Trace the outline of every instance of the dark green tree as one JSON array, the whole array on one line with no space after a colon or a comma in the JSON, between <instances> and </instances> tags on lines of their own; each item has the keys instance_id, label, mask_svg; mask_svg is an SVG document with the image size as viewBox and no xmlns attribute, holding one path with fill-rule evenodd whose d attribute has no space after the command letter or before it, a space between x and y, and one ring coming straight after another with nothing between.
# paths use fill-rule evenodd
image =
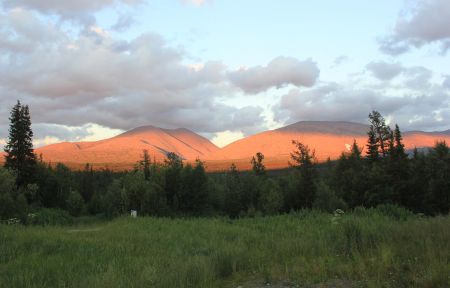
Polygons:
<instances>
[{"instance_id":1,"label":"dark green tree","mask_svg":"<svg viewBox=\"0 0 450 288\"><path fill-rule=\"evenodd\" d=\"M257 152L255 156L253 156L251 161L252 167L252 169L255 175L259 176L263 176L266 174L265 165L263 164L264 156L261 152Z\"/></svg>"},{"instance_id":2,"label":"dark green tree","mask_svg":"<svg viewBox=\"0 0 450 288\"><path fill-rule=\"evenodd\" d=\"M352 208L359 206L364 205L366 186L366 165L361 156L361 150L354 139L354 141L350 153L342 154L336 164L333 177L331 177L333 181L332 185L328 185L336 191L337 197L344 199L347 204ZM325 188L323 191L327 191Z\"/></svg>"},{"instance_id":3,"label":"dark green tree","mask_svg":"<svg viewBox=\"0 0 450 288\"><path fill-rule=\"evenodd\" d=\"M80 216L81 213L83 209L84 201L79 192L75 190L71 190L67 199L67 204L66 204L68 212L73 216Z\"/></svg>"},{"instance_id":4,"label":"dark green tree","mask_svg":"<svg viewBox=\"0 0 450 288\"><path fill-rule=\"evenodd\" d=\"M391 133L391 129L386 125L385 120L379 112L374 110L369 115L370 128L369 133L369 144L371 137L375 137L375 143L377 143L379 151L383 157L387 157L389 146L389 141ZM375 135L370 135L373 133Z\"/></svg>"},{"instance_id":5,"label":"dark green tree","mask_svg":"<svg viewBox=\"0 0 450 288\"><path fill-rule=\"evenodd\" d=\"M200 160L196 160L194 168L191 164L187 164L183 169L181 173L181 188L179 192L179 210L185 214L198 216L204 213L207 207L208 201L208 179L205 171L204 164Z\"/></svg>"},{"instance_id":6,"label":"dark green tree","mask_svg":"<svg viewBox=\"0 0 450 288\"><path fill-rule=\"evenodd\" d=\"M241 212L245 211L245 208L243 204L242 197L243 189L240 175L234 163L232 163L229 171L226 176L226 186L224 204L224 210L227 215L233 218L235 218L239 216Z\"/></svg>"},{"instance_id":7,"label":"dark green tree","mask_svg":"<svg viewBox=\"0 0 450 288\"><path fill-rule=\"evenodd\" d=\"M14 171L17 175L16 182L17 186L23 186L33 182L33 178L36 166L36 157L34 153L32 141L33 133L31 127L31 120L28 105L23 106L19 100L16 105L12 108L9 120L10 120L9 135L7 143L4 149L6 153L5 160L5 167Z\"/></svg>"},{"instance_id":8,"label":"dark green tree","mask_svg":"<svg viewBox=\"0 0 450 288\"><path fill-rule=\"evenodd\" d=\"M150 178L150 172L151 162L148 150L144 149L143 152L142 159L140 162L140 164L144 173L144 178L147 182Z\"/></svg>"},{"instance_id":9,"label":"dark green tree","mask_svg":"<svg viewBox=\"0 0 450 288\"><path fill-rule=\"evenodd\" d=\"M85 166L84 170L79 173L80 178L79 183L80 181L80 193L83 198L84 202L87 203L90 201L95 191L94 180L94 173L93 168L88 162Z\"/></svg>"},{"instance_id":10,"label":"dark green tree","mask_svg":"<svg viewBox=\"0 0 450 288\"><path fill-rule=\"evenodd\" d=\"M398 125L396 123L394 133L395 149L396 157L398 157L398 159L402 159L402 160L407 158L407 153L406 155L404 145L402 142L403 138L402 137L401 132Z\"/></svg>"},{"instance_id":11,"label":"dark green tree","mask_svg":"<svg viewBox=\"0 0 450 288\"><path fill-rule=\"evenodd\" d=\"M290 165L298 170L300 179L299 180L299 184L297 198L293 207L296 210L303 208L312 208L313 203L315 199L316 190L315 179L317 175L315 168L315 151L310 151L309 147L298 141L292 141L296 148L291 154L291 159L294 161L289 163Z\"/></svg>"},{"instance_id":12,"label":"dark green tree","mask_svg":"<svg viewBox=\"0 0 450 288\"><path fill-rule=\"evenodd\" d=\"M429 181L428 190L425 199L426 199L425 204L429 214L446 214L450 212L450 149L445 141L440 141L435 144L429 155L428 168L428 177Z\"/></svg>"},{"instance_id":13,"label":"dark green tree","mask_svg":"<svg viewBox=\"0 0 450 288\"><path fill-rule=\"evenodd\" d=\"M388 165L386 169L389 171L389 180L394 191L393 195L394 199L392 199L395 204L405 206L407 205L407 198L410 197L409 176L409 166L410 164L408 160L407 155L405 152L404 145L402 142L402 137L401 132L398 125L396 123L395 129L391 134L390 144L389 152L390 156Z\"/></svg>"},{"instance_id":14,"label":"dark green tree","mask_svg":"<svg viewBox=\"0 0 450 288\"><path fill-rule=\"evenodd\" d=\"M378 147L379 147L376 136L376 133L373 126L370 126L368 133L368 141L366 147L367 147L366 154L366 158L372 163L378 161L379 157Z\"/></svg>"},{"instance_id":15,"label":"dark green tree","mask_svg":"<svg viewBox=\"0 0 450 288\"><path fill-rule=\"evenodd\" d=\"M181 158L175 153L169 152L165 161L165 167L166 165L165 174L165 178L164 189L166 193L167 199L167 203L175 212L178 208L179 192L181 189L181 172L183 168L183 163Z\"/></svg>"}]
</instances>

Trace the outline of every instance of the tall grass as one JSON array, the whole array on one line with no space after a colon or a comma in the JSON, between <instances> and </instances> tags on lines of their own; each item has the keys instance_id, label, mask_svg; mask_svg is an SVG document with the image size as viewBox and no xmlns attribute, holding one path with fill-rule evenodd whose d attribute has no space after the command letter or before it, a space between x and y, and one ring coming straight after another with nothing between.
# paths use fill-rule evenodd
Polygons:
<instances>
[{"instance_id":1,"label":"tall grass","mask_svg":"<svg viewBox=\"0 0 450 288\"><path fill-rule=\"evenodd\" d=\"M230 220L225 218L207 219L122 218L106 223L67 227L61 226L30 227L0 225L0 287L238 287L263 287L266 283L304 286L331 287L337 281L351 287L449 287L450 273L450 217L421 218L410 215L406 217L394 217L380 210L360 210L356 213L338 216L311 211L304 211L288 215Z\"/></svg>"}]
</instances>

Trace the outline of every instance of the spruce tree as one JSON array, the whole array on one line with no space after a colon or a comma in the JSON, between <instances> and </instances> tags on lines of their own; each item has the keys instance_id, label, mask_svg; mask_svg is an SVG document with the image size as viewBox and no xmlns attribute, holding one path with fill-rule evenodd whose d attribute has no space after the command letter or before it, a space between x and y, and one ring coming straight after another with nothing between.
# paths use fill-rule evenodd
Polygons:
<instances>
[{"instance_id":1,"label":"spruce tree","mask_svg":"<svg viewBox=\"0 0 450 288\"><path fill-rule=\"evenodd\" d=\"M296 204L294 205L294 209L307 208L311 208L315 198L316 190L315 181L316 177L315 162L315 151L311 152L308 146L298 141L291 141L297 148L291 154L291 158L295 163L289 163L291 166L297 168L299 172L300 179L299 183L297 199L295 199Z\"/></svg>"},{"instance_id":2,"label":"spruce tree","mask_svg":"<svg viewBox=\"0 0 450 288\"><path fill-rule=\"evenodd\" d=\"M370 131L373 131L379 151L383 157L386 157L388 153L390 135L391 129L385 124L385 120L379 112L374 110L369 115L369 120L371 124L370 127ZM370 133L368 137L371 137Z\"/></svg>"},{"instance_id":3,"label":"spruce tree","mask_svg":"<svg viewBox=\"0 0 450 288\"><path fill-rule=\"evenodd\" d=\"M396 153L395 151L396 156L400 159L404 159L408 157L407 156L405 152L404 144L402 142L403 138L402 137L401 132L398 125L396 123L394 133L395 149Z\"/></svg>"},{"instance_id":4,"label":"spruce tree","mask_svg":"<svg viewBox=\"0 0 450 288\"><path fill-rule=\"evenodd\" d=\"M370 126L370 128L368 134L368 141L366 147L367 145L366 158L371 161L369 162L374 162L378 160L379 159L378 146L376 135L373 126Z\"/></svg>"},{"instance_id":5,"label":"spruce tree","mask_svg":"<svg viewBox=\"0 0 450 288\"><path fill-rule=\"evenodd\" d=\"M142 159L140 162L140 164L143 169L144 174L144 178L147 182L150 178L150 170L151 162L148 150L144 149L143 152Z\"/></svg>"},{"instance_id":6,"label":"spruce tree","mask_svg":"<svg viewBox=\"0 0 450 288\"><path fill-rule=\"evenodd\" d=\"M31 119L28 106L22 105L18 100L17 103L11 110L9 134L8 140L4 150L6 153L5 160L5 167L14 171L17 175L16 186L23 186L32 182L36 166L36 157L34 153L32 141L33 133L31 127Z\"/></svg>"},{"instance_id":7,"label":"spruce tree","mask_svg":"<svg viewBox=\"0 0 450 288\"><path fill-rule=\"evenodd\" d=\"M263 176L266 174L265 167L263 163L264 156L261 152L257 152L255 156L253 156L251 161L252 167L252 169L256 176ZM256 155L256 159L255 157Z\"/></svg>"}]
</instances>

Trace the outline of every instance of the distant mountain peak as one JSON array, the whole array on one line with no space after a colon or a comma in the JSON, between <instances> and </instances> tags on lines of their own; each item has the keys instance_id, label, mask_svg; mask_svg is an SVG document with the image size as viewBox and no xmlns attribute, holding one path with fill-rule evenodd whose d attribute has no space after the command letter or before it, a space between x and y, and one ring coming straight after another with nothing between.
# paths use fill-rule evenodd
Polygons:
<instances>
[{"instance_id":1,"label":"distant mountain peak","mask_svg":"<svg viewBox=\"0 0 450 288\"><path fill-rule=\"evenodd\" d=\"M366 135L368 130L369 126L365 124L343 121L300 121L289 125L275 130L277 131L286 132L300 132L333 134L350 135Z\"/></svg>"}]
</instances>

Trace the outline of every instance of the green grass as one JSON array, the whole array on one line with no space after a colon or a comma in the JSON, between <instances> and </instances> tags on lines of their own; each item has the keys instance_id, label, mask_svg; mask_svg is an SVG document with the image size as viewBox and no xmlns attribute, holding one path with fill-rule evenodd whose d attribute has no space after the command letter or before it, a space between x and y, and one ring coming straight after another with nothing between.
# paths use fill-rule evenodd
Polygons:
<instances>
[{"instance_id":1,"label":"green grass","mask_svg":"<svg viewBox=\"0 0 450 288\"><path fill-rule=\"evenodd\" d=\"M287 215L235 220L207 218L194 219L122 218L111 222L68 227L42 226L29 227L0 225L0 287L238 287L264 287L268 282L278 287L348 287L449 287L450 273L450 217L422 218L414 216L399 220L385 216L375 210L346 215L332 221L333 215L314 212L303 212Z\"/></svg>"}]
</instances>

